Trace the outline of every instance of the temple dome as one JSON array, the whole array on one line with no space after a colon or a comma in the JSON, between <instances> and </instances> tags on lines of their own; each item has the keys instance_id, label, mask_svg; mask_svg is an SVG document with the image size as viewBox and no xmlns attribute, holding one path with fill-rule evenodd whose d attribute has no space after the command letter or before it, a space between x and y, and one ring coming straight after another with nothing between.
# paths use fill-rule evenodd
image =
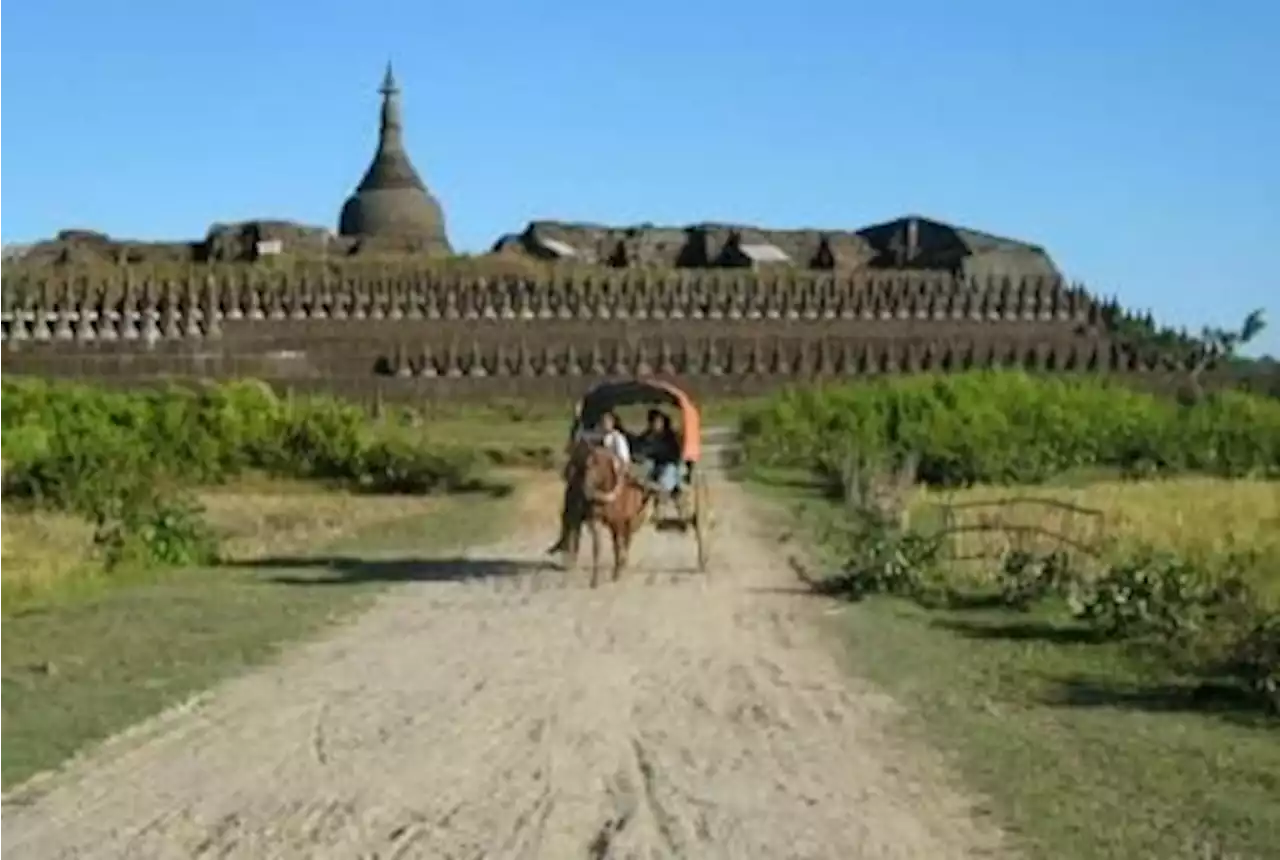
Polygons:
<instances>
[{"instance_id":1,"label":"temple dome","mask_svg":"<svg viewBox=\"0 0 1280 860\"><path fill-rule=\"evenodd\" d=\"M446 255L452 252L446 233L443 212L439 202L430 194L404 149L398 89L389 63L380 92L383 97L378 144L373 160L353 195L343 205L339 218L339 235L371 240L376 244L392 243L399 249Z\"/></svg>"}]
</instances>

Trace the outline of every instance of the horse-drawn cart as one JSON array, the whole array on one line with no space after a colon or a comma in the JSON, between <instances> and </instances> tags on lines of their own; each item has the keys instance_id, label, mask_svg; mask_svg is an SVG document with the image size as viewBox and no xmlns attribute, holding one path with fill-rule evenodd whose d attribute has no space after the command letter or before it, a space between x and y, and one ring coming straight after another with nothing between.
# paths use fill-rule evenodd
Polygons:
<instances>
[{"instance_id":1,"label":"horse-drawn cart","mask_svg":"<svg viewBox=\"0 0 1280 860\"><path fill-rule=\"evenodd\" d=\"M652 515L655 529L693 533L696 543L698 570L705 571L708 559L708 534L710 523L710 499L705 473L699 467L702 449L700 412L690 396L675 385L658 379L638 378L604 383L590 390L576 405L573 436L590 435L600 424L603 416L624 407L635 405L672 408L678 411L679 428L676 434L679 444L678 482L671 493L653 487L655 495ZM664 509L671 513L667 517L660 516Z\"/></svg>"}]
</instances>

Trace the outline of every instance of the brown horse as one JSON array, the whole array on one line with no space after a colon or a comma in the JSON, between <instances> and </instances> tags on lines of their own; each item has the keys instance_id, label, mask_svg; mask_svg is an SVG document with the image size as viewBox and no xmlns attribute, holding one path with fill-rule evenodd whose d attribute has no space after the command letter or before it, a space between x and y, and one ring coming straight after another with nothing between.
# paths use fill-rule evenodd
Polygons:
<instances>
[{"instance_id":1,"label":"brown horse","mask_svg":"<svg viewBox=\"0 0 1280 860\"><path fill-rule=\"evenodd\" d=\"M566 514L572 509L568 530L567 553L569 570L575 567L580 547L581 529L584 524L590 530L592 546L592 564L591 587L597 587L600 561L600 526L608 530L612 539L614 558L613 581L617 581L627 565L632 538L644 522L651 497L651 492L632 477L623 463L608 449L596 446L576 452L582 457L579 467L574 472L570 493L577 496L579 505L566 505Z\"/></svg>"}]
</instances>

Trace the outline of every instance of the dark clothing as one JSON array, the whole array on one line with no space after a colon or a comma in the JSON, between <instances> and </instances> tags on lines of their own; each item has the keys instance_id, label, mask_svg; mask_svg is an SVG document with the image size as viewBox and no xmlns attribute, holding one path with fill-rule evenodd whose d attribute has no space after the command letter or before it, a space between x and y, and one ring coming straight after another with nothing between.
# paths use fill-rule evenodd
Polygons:
<instances>
[{"instance_id":1,"label":"dark clothing","mask_svg":"<svg viewBox=\"0 0 1280 860\"><path fill-rule=\"evenodd\" d=\"M587 431L578 420L575 420L570 429L569 438L566 444L566 451L571 450L576 443L585 437Z\"/></svg>"},{"instance_id":2,"label":"dark clothing","mask_svg":"<svg viewBox=\"0 0 1280 860\"><path fill-rule=\"evenodd\" d=\"M647 431L637 439L637 448L640 456L660 464L675 463L681 462L682 454L679 439L674 431L668 429L661 431Z\"/></svg>"},{"instance_id":3,"label":"dark clothing","mask_svg":"<svg viewBox=\"0 0 1280 860\"><path fill-rule=\"evenodd\" d=\"M549 552L553 553L564 551L567 547L573 525L579 523L586 517L586 506L579 489L574 487L573 482L567 482L562 503L561 526L560 536Z\"/></svg>"},{"instance_id":4,"label":"dark clothing","mask_svg":"<svg viewBox=\"0 0 1280 860\"><path fill-rule=\"evenodd\" d=\"M562 504L561 527L560 535L557 541L547 552L554 553L567 550L571 529L583 520L586 514L586 506L581 490L581 474L585 461L577 447L577 439L570 444L569 458L563 474L565 486Z\"/></svg>"}]
</instances>

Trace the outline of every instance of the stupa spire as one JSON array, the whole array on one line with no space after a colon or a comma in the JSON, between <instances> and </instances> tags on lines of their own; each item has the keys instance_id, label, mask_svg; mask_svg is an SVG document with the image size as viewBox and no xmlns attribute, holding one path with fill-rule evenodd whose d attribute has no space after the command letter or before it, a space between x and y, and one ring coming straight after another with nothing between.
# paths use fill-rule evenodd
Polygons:
<instances>
[{"instance_id":1,"label":"stupa spire","mask_svg":"<svg viewBox=\"0 0 1280 860\"><path fill-rule=\"evenodd\" d=\"M404 146L402 117L400 103L400 91L395 79L391 63L388 62L379 92L383 96L382 101L377 148L372 162L358 188L362 190L380 188L406 187L425 188L424 183L411 163Z\"/></svg>"},{"instance_id":2,"label":"stupa spire","mask_svg":"<svg viewBox=\"0 0 1280 860\"><path fill-rule=\"evenodd\" d=\"M392 64L388 61L379 93L383 96L378 149L380 153L388 148L403 149L402 121L400 103L400 91L394 76Z\"/></svg>"},{"instance_id":3,"label":"stupa spire","mask_svg":"<svg viewBox=\"0 0 1280 860\"><path fill-rule=\"evenodd\" d=\"M361 236L413 236L415 244L448 252L448 243L444 233L443 215L437 202L427 191L424 183L409 159L404 143L399 88L391 65L388 61L379 90L382 100L377 146L372 160L354 194L345 204L339 218L339 231L342 235Z\"/></svg>"},{"instance_id":4,"label":"stupa spire","mask_svg":"<svg viewBox=\"0 0 1280 860\"><path fill-rule=\"evenodd\" d=\"M381 86L379 92L385 96L398 95L399 91L394 75L392 62L388 60L385 70L383 81Z\"/></svg>"}]
</instances>

